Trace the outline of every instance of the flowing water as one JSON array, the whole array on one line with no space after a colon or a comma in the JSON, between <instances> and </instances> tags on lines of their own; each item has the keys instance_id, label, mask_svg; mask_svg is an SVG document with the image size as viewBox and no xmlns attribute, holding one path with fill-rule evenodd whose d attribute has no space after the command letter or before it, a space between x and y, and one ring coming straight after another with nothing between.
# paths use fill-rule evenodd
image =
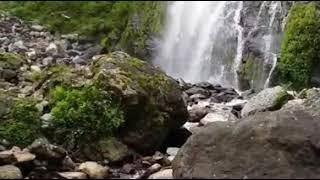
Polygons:
<instances>
[{"instance_id":1,"label":"flowing water","mask_svg":"<svg viewBox=\"0 0 320 180\"><path fill-rule=\"evenodd\" d=\"M245 1L177 1L175 2L168 2L165 28L159 49L153 63L161 68L168 74L176 78L181 78L188 82L194 82L207 81L237 88L240 82L238 75L245 54L252 53L245 46L252 41L256 41L255 50L261 54L257 61L262 64L261 71L258 82L251 82L263 87L269 87L270 79L277 63L277 57L281 36L278 29L281 25L279 18L282 9L280 1L267 1L259 2L258 8L245 7ZM244 25L252 23L249 26Z\"/></svg>"}]
</instances>

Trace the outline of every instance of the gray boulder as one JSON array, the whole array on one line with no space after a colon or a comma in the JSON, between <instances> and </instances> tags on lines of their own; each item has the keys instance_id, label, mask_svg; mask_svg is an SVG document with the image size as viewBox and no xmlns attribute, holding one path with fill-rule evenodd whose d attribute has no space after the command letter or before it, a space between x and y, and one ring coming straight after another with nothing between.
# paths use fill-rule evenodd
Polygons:
<instances>
[{"instance_id":1,"label":"gray boulder","mask_svg":"<svg viewBox=\"0 0 320 180\"><path fill-rule=\"evenodd\" d=\"M201 108L195 107L197 108L193 108L189 110L189 120L187 121L192 122L198 122L204 117L208 114L209 110L210 109L203 107L205 108Z\"/></svg>"},{"instance_id":2,"label":"gray boulder","mask_svg":"<svg viewBox=\"0 0 320 180\"><path fill-rule=\"evenodd\" d=\"M63 148L50 144L47 140L43 138L38 138L40 139L36 139L28 148L29 149L31 153L35 154L37 157L37 158L45 160L61 160L66 156L66 152Z\"/></svg>"},{"instance_id":3,"label":"gray boulder","mask_svg":"<svg viewBox=\"0 0 320 180\"><path fill-rule=\"evenodd\" d=\"M243 117L254 114L254 113L262 111L271 111L279 109L287 102L291 99L292 99L292 96L285 91L284 88L283 88L279 86L275 86L277 87L269 88L265 89L250 99L249 99L248 103L246 103L242 110L241 115Z\"/></svg>"}]
</instances>

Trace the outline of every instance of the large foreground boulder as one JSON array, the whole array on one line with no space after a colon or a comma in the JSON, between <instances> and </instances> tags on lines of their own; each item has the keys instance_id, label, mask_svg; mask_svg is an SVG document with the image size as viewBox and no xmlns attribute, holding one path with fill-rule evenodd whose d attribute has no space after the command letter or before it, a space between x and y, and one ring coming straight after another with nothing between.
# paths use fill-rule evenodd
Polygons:
<instances>
[{"instance_id":1,"label":"large foreground boulder","mask_svg":"<svg viewBox=\"0 0 320 180\"><path fill-rule=\"evenodd\" d=\"M122 52L115 52L108 55L104 55L97 58L93 63L93 71L95 80L102 89L111 93L117 98L119 98L125 114L125 122L122 129L120 129L120 139L131 148L143 153L151 152L160 147L168 134L172 131L182 126L186 121L188 117L187 109L181 95L182 93L177 82L158 69L155 68L147 63L135 58L131 57L127 54Z\"/></svg>"},{"instance_id":2,"label":"large foreground boulder","mask_svg":"<svg viewBox=\"0 0 320 180\"><path fill-rule=\"evenodd\" d=\"M272 112L260 112L236 122L216 122L209 125L191 136L180 150L173 162L173 174L175 178L279 178L320 178L320 160L319 149L320 136L319 132L320 124L319 118L320 96L313 96L309 99L305 99L303 103L293 103L289 106L284 106L281 110Z\"/></svg>"}]
</instances>

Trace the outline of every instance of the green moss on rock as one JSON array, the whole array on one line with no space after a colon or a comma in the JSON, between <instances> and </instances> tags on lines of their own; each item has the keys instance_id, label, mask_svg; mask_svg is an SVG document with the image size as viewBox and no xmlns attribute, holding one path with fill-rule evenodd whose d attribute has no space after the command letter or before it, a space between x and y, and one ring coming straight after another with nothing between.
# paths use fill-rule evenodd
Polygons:
<instances>
[{"instance_id":1,"label":"green moss on rock","mask_svg":"<svg viewBox=\"0 0 320 180\"><path fill-rule=\"evenodd\" d=\"M129 157L133 154L128 147L124 144L118 139L114 137L109 137L107 138L103 138L97 142L89 144L88 144L81 149L82 153L86 158L91 160L93 161L97 161L108 160L110 164L111 163L117 163L122 161Z\"/></svg>"},{"instance_id":2,"label":"green moss on rock","mask_svg":"<svg viewBox=\"0 0 320 180\"><path fill-rule=\"evenodd\" d=\"M87 84L90 84L90 80L87 79L85 72L78 70L73 67L65 65L56 65L44 70L39 74L36 74L34 80L39 79L37 82L43 86L41 86L44 91L45 95L47 95L52 88L53 90L56 86L71 87L81 87Z\"/></svg>"},{"instance_id":3,"label":"green moss on rock","mask_svg":"<svg viewBox=\"0 0 320 180\"><path fill-rule=\"evenodd\" d=\"M12 53L0 53L0 67L4 69L11 69L15 70L19 68L22 65L25 60L20 55Z\"/></svg>"},{"instance_id":4,"label":"green moss on rock","mask_svg":"<svg viewBox=\"0 0 320 180\"><path fill-rule=\"evenodd\" d=\"M181 92L176 81L163 73L163 72L140 60L134 58L125 53L119 52L116 52L104 55L94 61L92 65L92 70L94 73L94 82L96 86L107 92L111 93L114 97L120 99L125 116L125 122L123 126L120 130L120 139L129 146L141 152L150 152L159 147L170 131L181 126L185 122L188 115L186 109L186 107L181 97Z\"/></svg>"},{"instance_id":5,"label":"green moss on rock","mask_svg":"<svg viewBox=\"0 0 320 180\"><path fill-rule=\"evenodd\" d=\"M262 78L263 70L263 64L259 63L263 61L261 61L253 56L252 54L247 54L249 55L245 55L243 59L243 62L240 67L239 74L239 78L241 82L240 85L242 86L241 89L246 90L252 88L259 88L257 87L253 87L254 85L259 86L259 82Z\"/></svg>"},{"instance_id":6,"label":"green moss on rock","mask_svg":"<svg viewBox=\"0 0 320 180\"><path fill-rule=\"evenodd\" d=\"M11 102L6 104L10 105L7 108L7 115L0 117L1 121L0 122L0 139L5 139L13 145L18 145L16 146L24 147L31 143L37 138L41 137L40 126L40 113L36 107L36 103L33 99L25 98L21 98L11 97Z\"/></svg>"}]
</instances>

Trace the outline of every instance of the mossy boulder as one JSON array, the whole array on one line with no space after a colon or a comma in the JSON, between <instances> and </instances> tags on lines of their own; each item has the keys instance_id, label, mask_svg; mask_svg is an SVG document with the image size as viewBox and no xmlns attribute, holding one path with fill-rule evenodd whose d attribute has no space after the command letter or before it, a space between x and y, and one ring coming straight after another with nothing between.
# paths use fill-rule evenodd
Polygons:
<instances>
[{"instance_id":1,"label":"mossy boulder","mask_svg":"<svg viewBox=\"0 0 320 180\"><path fill-rule=\"evenodd\" d=\"M81 150L81 156L84 156L85 159L89 159L93 161L99 161L106 160L110 162L111 163L116 163L121 162L127 158L130 158L133 154L133 152L124 144L118 139L114 137L109 137L107 138L103 138L97 142L95 143L89 144L82 149Z\"/></svg>"},{"instance_id":2,"label":"mossy boulder","mask_svg":"<svg viewBox=\"0 0 320 180\"><path fill-rule=\"evenodd\" d=\"M25 60L24 59L24 58L19 55L12 53L0 53L0 79L4 79L6 81L13 82L17 82L17 78L19 69L23 64Z\"/></svg>"},{"instance_id":3,"label":"mossy boulder","mask_svg":"<svg viewBox=\"0 0 320 180\"><path fill-rule=\"evenodd\" d=\"M22 65L24 61L23 57L20 56L20 55L12 53L0 53L0 67L5 69L9 69L16 70Z\"/></svg>"},{"instance_id":4,"label":"mossy boulder","mask_svg":"<svg viewBox=\"0 0 320 180\"><path fill-rule=\"evenodd\" d=\"M42 95L42 97L47 97L49 93L50 90L55 88L56 86L69 87L81 87L85 85L90 83L90 78L87 76L90 76L90 72L88 72L84 69L77 69L71 66L61 64L59 65L55 65L45 69L39 72L35 71L24 74L24 79L33 83L35 88L37 91L36 96Z\"/></svg>"},{"instance_id":5,"label":"mossy boulder","mask_svg":"<svg viewBox=\"0 0 320 180\"><path fill-rule=\"evenodd\" d=\"M103 55L94 60L91 68L94 74L94 83L100 88L112 94L113 97L119 99L121 105L124 112L125 121L122 127L119 131L119 136L121 140L131 148L143 153L147 153L159 148L167 136L171 131L181 127L188 117L187 109L181 95L182 94L176 81L158 69L138 59L134 58L123 52L115 52L107 55Z\"/></svg>"},{"instance_id":6,"label":"mossy boulder","mask_svg":"<svg viewBox=\"0 0 320 180\"><path fill-rule=\"evenodd\" d=\"M277 87L269 88L265 89L253 97L248 101L243 108L241 113L242 117L248 116L257 113L255 112L268 111L272 111L280 109L283 105L291 99L293 98L284 88L280 86L275 86Z\"/></svg>"}]
</instances>

